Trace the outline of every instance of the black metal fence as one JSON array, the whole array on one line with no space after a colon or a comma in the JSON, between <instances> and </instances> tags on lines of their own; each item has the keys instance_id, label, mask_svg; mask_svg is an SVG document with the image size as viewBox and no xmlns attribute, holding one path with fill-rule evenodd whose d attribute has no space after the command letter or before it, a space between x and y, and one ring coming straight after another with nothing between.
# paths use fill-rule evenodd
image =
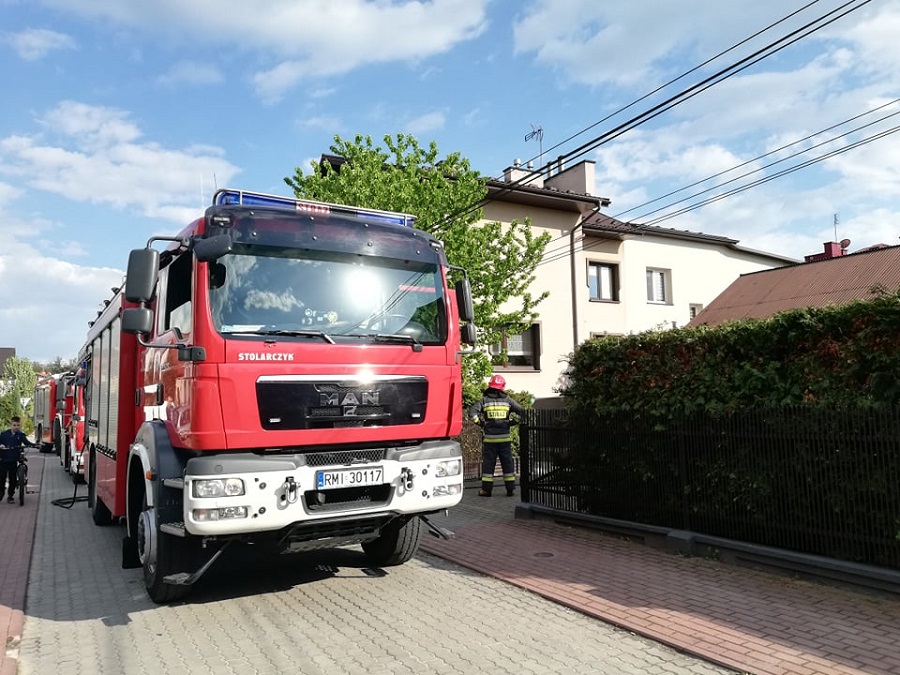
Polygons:
<instances>
[{"instance_id":1,"label":"black metal fence","mask_svg":"<svg viewBox=\"0 0 900 675\"><path fill-rule=\"evenodd\" d=\"M900 568L900 408L833 410L797 407L771 410L747 410L721 415L690 415L662 418L620 413L584 420L570 419L564 411L530 411L521 431L522 500L550 508L684 530L876 566Z\"/></svg>"}]
</instances>

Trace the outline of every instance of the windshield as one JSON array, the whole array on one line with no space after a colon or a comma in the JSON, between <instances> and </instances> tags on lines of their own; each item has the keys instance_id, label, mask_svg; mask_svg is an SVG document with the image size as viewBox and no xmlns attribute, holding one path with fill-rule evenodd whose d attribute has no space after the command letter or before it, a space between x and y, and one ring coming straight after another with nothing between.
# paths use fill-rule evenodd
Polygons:
<instances>
[{"instance_id":1,"label":"windshield","mask_svg":"<svg viewBox=\"0 0 900 675\"><path fill-rule=\"evenodd\" d=\"M438 265L426 262L315 251L236 244L232 252L209 265L209 291L212 316L216 329L223 334L262 334L359 338L393 336L424 344L438 344L446 341L446 321L442 280Z\"/></svg>"}]
</instances>

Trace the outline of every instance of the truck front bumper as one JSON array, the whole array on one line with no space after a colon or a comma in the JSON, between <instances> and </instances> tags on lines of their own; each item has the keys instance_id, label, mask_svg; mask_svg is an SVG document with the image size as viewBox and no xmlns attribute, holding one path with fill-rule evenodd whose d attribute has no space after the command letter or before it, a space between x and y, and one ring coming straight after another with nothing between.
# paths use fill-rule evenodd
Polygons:
<instances>
[{"instance_id":1,"label":"truck front bumper","mask_svg":"<svg viewBox=\"0 0 900 675\"><path fill-rule=\"evenodd\" d=\"M409 447L312 453L284 454L225 453L190 459L187 463L183 489L183 513L185 530L192 535L211 536L269 532L300 524L314 525L316 521L372 520L378 516L417 515L441 510L457 505L462 497L462 460L459 444L453 441L429 441Z\"/></svg>"}]
</instances>

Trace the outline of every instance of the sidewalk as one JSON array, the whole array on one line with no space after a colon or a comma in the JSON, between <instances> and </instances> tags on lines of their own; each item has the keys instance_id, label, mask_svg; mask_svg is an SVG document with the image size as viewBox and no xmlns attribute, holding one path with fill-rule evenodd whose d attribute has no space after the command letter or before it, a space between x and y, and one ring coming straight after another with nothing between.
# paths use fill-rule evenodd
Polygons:
<instances>
[{"instance_id":1,"label":"sidewalk","mask_svg":"<svg viewBox=\"0 0 900 675\"><path fill-rule=\"evenodd\" d=\"M701 558L683 557L587 529L564 526L545 520L514 520L517 499L505 497L501 491L490 498L477 497L477 486L467 485L462 503L450 511L449 518L435 517L437 523L455 532L456 538L448 541L427 537L422 547L425 551L482 573L491 575L581 612L726 667L740 671L767 675L858 674L900 674L900 596L819 584Z\"/></svg>"},{"instance_id":2,"label":"sidewalk","mask_svg":"<svg viewBox=\"0 0 900 675\"><path fill-rule=\"evenodd\" d=\"M591 530L560 525L546 520L515 520L516 499L506 498L501 492L488 499L477 497L477 487L466 487L462 503L450 511L448 519L437 515L433 521L456 532L456 538L446 542L426 535L422 550L525 589L583 613L736 671L766 675L859 674L900 674L900 596L822 585L700 558L682 557ZM24 508L0 502L0 535L5 545L0 550L0 626L6 647L0 658L0 675L15 675L43 466L57 457L29 452L31 478ZM503 609L492 603L485 613L486 621L498 621Z\"/></svg>"},{"instance_id":3,"label":"sidewalk","mask_svg":"<svg viewBox=\"0 0 900 675\"><path fill-rule=\"evenodd\" d=\"M24 506L6 503L5 498L0 501L0 595L0 637L4 637L4 651L0 655L0 675L15 675L18 661L18 647L21 637L24 618L24 609L30 563L45 457L34 450L28 450L29 477Z\"/></svg>"}]
</instances>

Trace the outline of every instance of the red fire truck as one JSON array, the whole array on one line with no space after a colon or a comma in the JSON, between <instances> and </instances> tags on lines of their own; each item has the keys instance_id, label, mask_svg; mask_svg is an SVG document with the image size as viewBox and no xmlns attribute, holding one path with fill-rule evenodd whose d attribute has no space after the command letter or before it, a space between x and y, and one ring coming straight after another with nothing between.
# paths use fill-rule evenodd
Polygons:
<instances>
[{"instance_id":1,"label":"red fire truck","mask_svg":"<svg viewBox=\"0 0 900 675\"><path fill-rule=\"evenodd\" d=\"M65 374L54 374L40 378L36 384L34 395L34 418L35 438L42 452L54 452L59 456L65 444L65 431L67 420L71 415L71 401L67 399L67 383L71 379Z\"/></svg>"},{"instance_id":2,"label":"red fire truck","mask_svg":"<svg viewBox=\"0 0 900 675\"><path fill-rule=\"evenodd\" d=\"M35 385L33 405L33 416L35 440L41 452L49 451L53 446L53 427L57 409L57 402L58 376L51 375L40 378Z\"/></svg>"},{"instance_id":3,"label":"red fire truck","mask_svg":"<svg viewBox=\"0 0 900 675\"><path fill-rule=\"evenodd\" d=\"M95 524L102 525L124 518L123 567L142 567L147 594L157 603L178 599L232 545L255 545L266 551L304 550L358 542L371 562L383 566L403 563L415 554L424 527L436 536L450 536L428 517L459 503L462 493L462 460L457 437L462 427L460 346L475 343L471 292L463 270L449 266L441 242L416 228L410 215L220 189L203 216L174 237L154 237L130 254L126 281L91 326L83 352L87 437L88 501ZM164 251L153 248L154 242L169 242Z\"/></svg>"},{"instance_id":4,"label":"red fire truck","mask_svg":"<svg viewBox=\"0 0 900 675\"><path fill-rule=\"evenodd\" d=\"M77 385L75 372L50 375L42 378L35 385L34 406L35 436L42 452L55 452L60 458L60 463L72 476L76 483L83 477L83 461L81 452L84 440L84 413L82 388Z\"/></svg>"},{"instance_id":5,"label":"red fire truck","mask_svg":"<svg viewBox=\"0 0 900 675\"><path fill-rule=\"evenodd\" d=\"M84 476L84 459L83 450L85 445L84 402L84 393L77 371L66 375L59 384L65 383L65 406L62 416L62 426L60 461L66 472L70 474L76 484L82 481Z\"/></svg>"}]
</instances>

